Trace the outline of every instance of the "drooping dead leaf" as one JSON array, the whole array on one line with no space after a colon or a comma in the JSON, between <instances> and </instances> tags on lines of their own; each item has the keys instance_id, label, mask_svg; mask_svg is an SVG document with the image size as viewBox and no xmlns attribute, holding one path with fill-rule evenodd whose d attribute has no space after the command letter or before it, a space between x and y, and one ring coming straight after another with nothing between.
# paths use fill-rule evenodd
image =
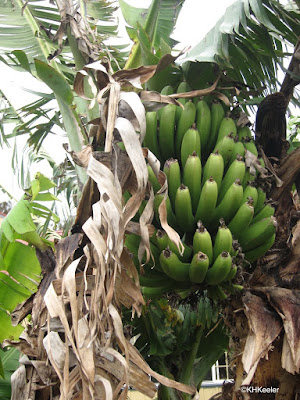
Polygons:
<instances>
[{"instance_id":1,"label":"drooping dead leaf","mask_svg":"<svg viewBox=\"0 0 300 400\"><path fill-rule=\"evenodd\" d=\"M255 373L258 363L262 358L266 357L272 346L273 341L277 338L282 328L281 323L274 309L265 300L249 291L245 291L243 298L243 302L245 307L245 313L247 317L249 325L249 332L246 341L245 347L243 352L242 361L244 368L247 375L242 384L243 385L249 385Z\"/></svg>"},{"instance_id":2,"label":"drooping dead leaf","mask_svg":"<svg viewBox=\"0 0 300 400\"><path fill-rule=\"evenodd\" d=\"M183 254L184 248L179 235L176 230L175 230L170 226L169 225L167 221L167 214L166 199L168 195L168 191L167 178L164 172L160 171L158 179L161 185L161 188L158 193L165 195L158 209L161 225L164 230L172 241L177 247L180 253Z\"/></svg>"},{"instance_id":3,"label":"drooping dead leaf","mask_svg":"<svg viewBox=\"0 0 300 400\"><path fill-rule=\"evenodd\" d=\"M183 54L185 50L183 50L176 56L172 56L171 54L167 54L160 59L158 65L144 66L132 69L126 69L118 71L114 74L113 73L113 78L117 81L122 82L123 85L129 84L137 88L142 89L142 84L147 82L154 74L161 71L173 63L177 58Z\"/></svg>"},{"instance_id":4,"label":"drooping dead leaf","mask_svg":"<svg viewBox=\"0 0 300 400\"><path fill-rule=\"evenodd\" d=\"M30 373L38 383L33 390L43 390L45 378L49 378L48 384L60 391L60 400L125 399L130 385L152 398L156 392L156 385L149 379L151 375L161 383L193 395L196 389L167 379L153 371L125 336L122 322L120 304L131 309L140 316L144 300L140 290L138 274L130 257L124 249L124 238L127 233L135 231L141 236L139 255L140 262L146 253L146 261L150 256L150 245L149 236L155 232L152 223L154 192L148 181L146 158L154 165L155 157L140 146L145 130L145 110L138 96L134 94L122 94L120 89L122 84L141 82L156 71L157 67L125 72L111 76L104 65L97 63L86 67L85 71L77 76L76 89L83 96L88 70L96 71L98 98L103 99L104 116L94 123L106 128L105 143L105 152L96 152L90 145L77 153L70 153L75 161L86 169L89 179L84 189L75 222L77 231L57 245L56 253L46 254L44 264L45 276L36 295L26 306L26 313L31 311L33 324L29 324L23 333L19 343L15 343L30 359L19 373L20 378L15 381L13 392L16 399L21 391L24 400L32 398L30 379L23 380ZM184 250L179 236L167 223L164 201L160 213L163 227L180 249ZM161 185L161 193L167 195L166 176L156 166L155 170ZM145 198L147 202L138 223L131 221ZM122 151L114 142L116 138L123 141L126 151ZM124 204L123 192L129 191L132 197ZM166 63L173 61L169 57L162 60ZM45 365L49 365L50 371L43 370ZM24 315L25 305L18 317Z\"/></svg>"}]
</instances>

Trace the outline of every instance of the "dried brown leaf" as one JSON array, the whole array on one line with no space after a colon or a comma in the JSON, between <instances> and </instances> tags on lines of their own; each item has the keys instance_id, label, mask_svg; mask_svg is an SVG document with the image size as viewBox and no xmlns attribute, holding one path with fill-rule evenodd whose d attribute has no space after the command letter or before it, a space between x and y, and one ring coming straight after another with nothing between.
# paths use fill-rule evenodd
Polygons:
<instances>
[{"instance_id":1,"label":"dried brown leaf","mask_svg":"<svg viewBox=\"0 0 300 400\"><path fill-rule=\"evenodd\" d=\"M168 104L173 104L179 106L183 109L183 105L180 102L173 98L169 96L165 95L161 95L160 93L152 91L141 91L140 94L140 98L147 112L148 111L156 111L160 109Z\"/></svg>"},{"instance_id":2,"label":"dried brown leaf","mask_svg":"<svg viewBox=\"0 0 300 400\"><path fill-rule=\"evenodd\" d=\"M160 171L159 180L161 184L161 188L158 193L160 193L164 195L164 197L158 209L160 221L162 227L169 237L177 247L180 253L182 254L184 250L184 247L182 243L179 235L176 230L175 230L170 226L169 225L167 221L167 214L166 199L168 195L167 177L166 176L162 171Z\"/></svg>"},{"instance_id":3,"label":"dried brown leaf","mask_svg":"<svg viewBox=\"0 0 300 400\"><path fill-rule=\"evenodd\" d=\"M289 345L289 350L292 356L293 362L298 374L300 367L300 294L299 290L292 290L284 288L274 287L276 288L266 288L265 291L270 299L271 304L276 310L282 319L287 341Z\"/></svg>"},{"instance_id":4,"label":"dried brown leaf","mask_svg":"<svg viewBox=\"0 0 300 400\"><path fill-rule=\"evenodd\" d=\"M25 395L26 375L26 370L24 365L20 365L18 369L12 374L11 379L11 387L12 389L11 400L18 400L22 399L27 400L27 398L23 395Z\"/></svg>"},{"instance_id":5,"label":"dried brown leaf","mask_svg":"<svg viewBox=\"0 0 300 400\"><path fill-rule=\"evenodd\" d=\"M144 148L142 149L144 157L146 158L153 171L157 177L158 177L160 170L160 162L156 156L147 148Z\"/></svg>"},{"instance_id":6,"label":"dried brown leaf","mask_svg":"<svg viewBox=\"0 0 300 400\"><path fill-rule=\"evenodd\" d=\"M144 139L146 131L146 126L145 109L139 97L136 93L132 92L120 92L120 100L119 104L118 113L119 117L123 117L129 120L133 126L136 131L140 132L140 136L139 139L141 144Z\"/></svg>"},{"instance_id":7,"label":"dried brown leaf","mask_svg":"<svg viewBox=\"0 0 300 400\"><path fill-rule=\"evenodd\" d=\"M139 317L141 314L141 308L143 304L145 304L144 300L141 294L140 287L136 285L133 281L128 275L125 268L121 268L121 273L118 273L116 278L115 285L115 295L117 300L122 304L129 309L133 308L137 313Z\"/></svg>"},{"instance_id":8,"label":"dried brown leaf","mask_svg":"<svg viewBox=\"0 0 300 400\"><path fill-rule=\"evenodd\" d=\"M127 85L128 83L134 87L142 89L142 84L147 82L154 74L161 71L173 63L177 58L183 54L185 49L176 56L172 56L171 54L167 54L160 59L158 65L144 66L132 69L126 69L118 71L111 76L117 81L122 82L122 85Z\"/></svg>"},{"instance_id":9,"label":"dried brown leaf","mask_svg":"<svg viewBox=\"0 0 300 400\"><path fill-rule=\"evenodd\" d=\"M136 348L128 342L127 343L129 350L129 354L131 362L134 364L146 373L155 378L159 382L164 385L192 395L196 393L196 388L182 383L177 382L159 374L150 368Z\"/></svg>"},{"instance_id":10,"label":"dried brown leaf","mask_svg":"<svg viewBox=\"0 0 300 400\"><path fill-rule=\"evenodd\" d=\"M203 89L199 89L187 92L181 93L176 93L169 95L169 97L174 98L190 98L207 95L210 94L216 89L218 81L219 81L220 77L220 75L213 84L208 88Z\"/></svg>"},{"instance_id":11,"label":"dried brown leaf","mask_svg":"<svg viewBox=\"0 0 300 400\"><path fill-rule=\"evenodd\" d=\"M214 90L211 94L218 98L220 100L227 106L229 107L231 104L229 99L225 94Z\"/></svg>"},{"instance_id":12,"label":"dried brown leaf","mask_svg":"<svg viewBox=\"0 0 300 400\"><path fill-rule=\"evenodd\" d=\"M249 385L255 373L255 372L260 359L266 357L272 346L273 341L277 338L282 328L281 323L274 309L269 305L267 301L249 291L245 291L243 298L243 302L245 307L245 313L247 317L250 329L247 337L242 359L243 366L247 376L241 385Z\"/></svg>"}]
</instances>

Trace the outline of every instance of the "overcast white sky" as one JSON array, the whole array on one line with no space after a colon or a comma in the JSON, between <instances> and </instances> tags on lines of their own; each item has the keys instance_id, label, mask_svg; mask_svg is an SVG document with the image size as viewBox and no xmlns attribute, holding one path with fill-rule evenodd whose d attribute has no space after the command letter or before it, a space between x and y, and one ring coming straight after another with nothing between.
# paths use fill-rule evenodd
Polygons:
<instances>
[{"instance_id":1,"label":"overcast white sky","mask_svg":"<svg viewBox=\"0 0 300 400\"><path fill-rule=\"evenodd\" d=\"M181 43L182 48L197 44L215 24L217 20L221 17L226 9L235 0L211 0L207 2L196 0L186 0L177 22L177 25L172 37ZM48 87L40 83L33 79L30 74L12 71L0 63L0 88L5 94L16 108L36 99L22 89L25 88L45 92L49 91ZM2 172L0 175L0 184L3 186L18 199L19 199L23 192L18 188L17 180L13 175L11 169L11 157L12 151L5 147L0 149L0 167ZM66 141L63 137L51 137L43 144L57 162L63 161L65 154L61 144ZM148 7L152 0L128 0L128 3L140 7ZM120 17L120 37L126 34L122 19ZM44 174L48 172L42 164L38 164L34 172L41 170ZM5 198L0 194L0 202ZM18 141L23 141L19 137ZM14 142L11 142L12 147Z\"/></svg>"}]
</instances>

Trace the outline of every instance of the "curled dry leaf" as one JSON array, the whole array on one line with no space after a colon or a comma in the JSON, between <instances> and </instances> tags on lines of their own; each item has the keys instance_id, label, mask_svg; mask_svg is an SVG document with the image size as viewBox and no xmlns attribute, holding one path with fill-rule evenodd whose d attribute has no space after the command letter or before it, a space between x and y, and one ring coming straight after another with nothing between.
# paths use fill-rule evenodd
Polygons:
<instances>
[{"instance_id":1,"label":"curled dry leaf","mask_svg":"<svg viewBox=\"0 0 300 400\"><path fill-rule=\"evenodd\" d=\"M229 107L231 104L229 98L224 94L220 92L214 90L210 93L212 94L224 103L225 105Z\"/></svg>"},{"instance_id":2,"label":"curled dry leaf","mask_svg":"<svg viewBox=\"0 0 300 400\"><path fill-rule=\"evenodd\" d=\"M167 221L167 214L166 199L168 195L168 189L167 178L164 172L160 171L158 178L159 181L161 185L161 189L157 192L164 195L163 199L158 209L161 225L164 230L172 241L177 247L180 253L183 254L184 248L179 235L176 230L175 230L170 226L169 225Z\"/></svg>"},{"instance_id":3,"label":"curled dry leaf","mask_svg":"<svg viewBox=\"0 0 300 400\"><path fill-rule=\"evenodd\" d=\"M147 112L148 111L156 111L168 104L173 104L179 106L183 109L183 105L180 102L173 98L169 96L165 95L161 95L160 93L153 91L141 91L140 94L140 98Z\"/></svg>"},{"instance_id":4,"label":"curled dry leaf","mask_svg":"<svg viewBox=\"0 0 300 400\"><path fill-rule=\"evenodd\" d=\"M146 158L153 171L156 176L158 176L160 171L160 166L161 164L157 157L147 148L144 148L142 149L144 157Z\"/></svg>"}]
</instances>

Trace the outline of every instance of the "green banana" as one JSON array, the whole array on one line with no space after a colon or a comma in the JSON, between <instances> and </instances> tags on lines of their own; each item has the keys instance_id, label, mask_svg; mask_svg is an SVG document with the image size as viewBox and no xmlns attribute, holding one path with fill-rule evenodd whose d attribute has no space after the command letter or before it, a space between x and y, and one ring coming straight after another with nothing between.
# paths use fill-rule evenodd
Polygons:
<instances>
[{"instance_id":1,"label":"green banana","mask_svg":"<svg viewBox=\"0 0 300 400\"><path fill-rule=\"evenodd\" d=\"M219 318L220 312L220 310L217 304L214 303L212 307L212 322L216 324ZM211 288L214 286L209 287Z\"/></svg>"},{"instance_id":2,"label":"green banana","mask_svg":"<svg viewBox=\"0 0 300 400\"><path fill-rule=\"evenodd\" d=\"M270 216L274 216L275 210L275 209L270 203L266 203L263 208L257 213L253 219L253 223L254 223L264 218L266 218Z\"/></svg>"},{"instance_id":3,"label":"green banana","mask_svg":"<svg viewBox=\"0 0 300 400\"><path fill-rule=\"evenodd\" d=\"M174 157L175 153L175 123L176 105L172 104L169 104L163 108L159 122L159 131L158 140L160 152L162 156L162 159L166 160L172 157Z\"/></svg>"},{"instance_id":4,"label":"green banana","mask_svg":"<svg viewBox=\"0 0 300 400\"><path fill-rule=\"evenodd\" d=\"M175 148L176 156L179 158L181 154L181 146L183 138L187 130L191 128L195 121L196 113L196 108L195 104L191 101L189 101L185 104L184 108L181 113L180 117L178 121L175 137Z\"/></svg>"},{"instance_id":5,"label":"green banana","mask_svg":"<svg viewBox=\"0 0 300 400\"><path fill-rule=\"evenodd\" d=\"M163 171L165 174L168 180L169 180L170 165L169 160L171 159L167 160L166 160L164 164Z\"/></svg>"},{"instance_id":6,"label":"green banana","mask_svg":"<svg viewBox=\"0 0 300 400\"><path fill-rule=\"evenodd\" d=\"M205 327L206 325L206 321L205 308L204 299L202 296L198 302L197 309L197 325Z\"/></svg>"},{"instance_id":7,"label":"green banana","mask_svg":"<svg viewBox=\"0 0 300 400\"><path fill-rule=\"evenodd\" d=\"M139 278L140 286L147 287L158 287L165 286L169 285L169 278L163 273L157 273L157 271L154 275L154 273L150 273L152 274L147 276L140 275Z\"/></svg>"},{"instance_id":8,"label":"green banana","mask_svg":"<svg viewBox=\"0 0 300 400\"><path fill-rule=\"evenodd\" d=\"M249 199L247 198L251 198L253 202L253 207L255 208L258 198L258 193L257 188L252 184L254 183L250 182L244 188L243 198L242 199L242 203L244 203Z\"/></svg>"},{"instance_id":9,"label":"green banana","mask_svg":"<svg viewBox=\"0 0 300 400\"><path fill-rule=\"evenodd\" d=\"M212 308L210 300L206 297L205 300L204 305L206 321L206 325L209 330L211 325L212 319Z\"/></svg>"},{"instance_id":10,"label":"green banana","mask_svg":"<svg viewBox=\"0 0 300 400\"><path fill-rule=\"evenodd\" d=\"M191 312L190 307L186 307L183 314L184 314L183 328L183 332L189 332L191 327Z\"/></svg>"},{"instance_id":11,"label":"green banana","mask_svg":"<svg viewBox=\"0 0 300 400\"><path fill-rule=\"evenodd\" d=\"M206 181L212 177L216 182L218 187L218 190L220 190L221 184L223 178L224 168L224 161L222 155L217 151L218 152L211 153L208 158L203 168L203 181L202 179L203 185L204 185Z\"/></svg>"},{"instance_id":12,"label":"green banana","mask_svg":"<svg viewBox=\"0 0 300 400\"><path fill-rule=\"evenodd\" d=\"M230 159L231 158L234 147L234 140L233 135L229 134L231 135L226 136L221 140L217 143L213 151L214 153L218 151L222 156L224 161L224 167L226 166Z\"/></svg>"},{"instance_id":13,"label":"green banana","mask_svg":"<svg viewBox=\"0 0 300 400\"><path fill-rule=\"evenodd\" d=\"M208 225L212 218L214 213L217 201L218 193L218 189L217 182L213 178L209 178L204 184L201 192L199 201L195 216L195 221L202 221L204 225L208 226Z\"/></svg>"},{"instance_id":14,"label":"green banana","mask_svg":"<svg viewBox=\"0 0 300 400\"><path fill-rule=\"evenodd\" d=\"M263 256L273 245L275 241L276 235L276 233L275 233L272 235L264 242L259 246L251 250L245 252L245 259L251 263L255 261L259 258Z\"/></svg>"},{"instance_id":15,"label":"green banana","mask_svg":"<svg viewBox=\"0 0 300 400\"><path fill-rule=\"evenodd\" d=\"M231 157L229 161L229 166L237 157L238 156L244 157L245 153L245 148L243 144L243 143L238 140L238 136L236 135L234 138L234 146L232 152Z\"/></svg>"},{"instance_id":16,"label":"green banana","mask_svg":"<svg viewBox=\"0 0 300 400\"><path fill-rule=\"evenodd\" d=\"M235 256L235 257L238 256L239 252L240 254L242 250L237 239L234 239L232 243L232 248L230 252L230 253L232 257Z\"/></svg>"},{"instance_id":17,"label":"green banana","mask_svg":"<svg viewBox=\"0 0 300 400\"><path fill-rule=\"evenodd\" d=\"M172 86L168 85L166 86L161 90L161 94L164 95L170 95L174 93L174 90Z\"/></svg>"},{"instance_id":18,"label":"green banana","mask_svg":"<svg viewBox=\"0 0 300 400\"><path fill-rule=\"evenodd\" d=\"M238 135L239 141L244 141L242 140L246 138L246 137L251 138L252 138L252 136L250 128L247 126L242 126L244 127L240 127L237 129L237 133Z\"/></svg>"},{"instance_id":19,"label":"green banana","mask_svg":"<svg viewBox=\"0 0 300 400\"><path fill-rule=\"evenodd\" d=\"M208 288L208 297L212 299L217 301L220 300L224 300L228 297L227 295L219 285L213 285Z\"/></svg>"},{"instance_id":20,"label":"green banana","mask_svg":"<svg viewBox=\"0 0 300 400\"><path fill-rule=\"evenodd\" d=\"M250 183L255 181L256 177L256 173L254 176L251 172L250 174L250 168L246 167L246 170L245 175L243 180L242 185L244 188Z\"/></svg>"},{"instance_id":21,"label":"green banana","mask_svg":"<svg viewBox=\"0 0 300 400\"><path fill-rule=\"evenodd\" d=\"M241 205L234 216L231 220L228 226L233 236L238 239L242 232L244 232L250 224L253 218L254 212L253 201L250 197L249 200Z\"/></svg>"},{"instance_id":22,"label":"green banana","mask_svg":"<svg viewBox=\"0 0 300 400\"><path fill-rule=\"evenodd\" d=\"M178 85L178 87L176 93L185 93L191 91L191 88L187 82L183 81ZM178 122L183 111L183 109L179 106L177 106L176 109L176 122ZM184 106L188 100L187 98L178 98L177 100Z\"/></svg>"},{"instance_id":23,"label":"green banana","mask_svg":"<svg viewBox=\"0 0 300 400\"><path fill-rule=\"evenodd\" d=\"M168 85L164 87L161 91L161 95L170 95L174 93L174 88L173 90L172 86ZM158 110L158 119L160 120L162 112L165 106L165 104L163 107Z\"/></svg>"},{"instance_id":24,"label":"green banana","mask_svg":"<svg viewBox=\"0 0 300 400\"><path fill-rule=\"evenodd\" d=\"M192 256L193 252L192 248L183 243L183 245L184 249L183 254L180 254L179 250L175 244L176 243L172 242L170 238L166 235L167 237L167 241L166 239L167 244L163 250L167 247L173 252L177 255L180 260L181 261L185 262L189 262Z\"/></svg>"},{"instance_id":25,"label":"green banana","mask_svg":"<svg viewBox=\"0 0 300 400\"><path fill-rule=\"evenodd\" d=\"M198 225L198 229L195 232L193 238L193 249L194 253L202 252L206 254L209 258L209 262L212 263L213 257L213 246L211 236L210 234L201 221L199 221L197 225Z\"/></svg>"},{"instance_id":26,"label":"green banana","mask_svg":"<svg viewBox=\"0 0 300 400\"><path fill-rule=\"evenodd\" d=\"M228 251L223 251L217 258L213 264L211 268L208 269L205 279L206 283L210 285L215 285L219 284L225 280L230 270L232 263L232 259Z\"/></svg>"},{"instance_id":27,"label":"green banana","mask_svg":"<svg viewBox=\"0 0 300 400\"><path fill-rule=\"evenodd\" d=\"M181 163L182 167L184 167L187 160L188 156L193 154L193 152L197 152L196 153L199 157L201 154L200 136L198 130L193 128L189 128L184 135L181 146Z\"/></svg>"},{"instance_id":28,"label":"green banana","mask_svg":"<svg viewBox=\"0 0 300 400\"><path fill-rule=\"evenodd\" d=\"M218 101L213 101L211 105L211 125L210 136L208 140L207 148L208 152L209 153L215 144L217 139L219 129L221 122L225 116L225 112L223 108L221 103Z\"/></svg>"},{"instance_id":29,"label":"green banana","mask_svg":"<svg viewBox=\"0 0 300 400\"><path fill-rule=\"evenodd\" d=\"M161 186L153 170L149 164L147 165L148 173L148 179L152 185L154 193L156 193L160 190Z\"/></svg>"},{"instance_id":30,"label":"green banana","mask_svg":"<svg viewBox=\"0 0 300 400\"><path fill-rule=\"evenodd\" d=\"M191 155L189 155L185 164L183 171L183 182L189 189L191 195L192 203L192 208L194 214L196 212L199 201L201 190L201 182L202 168L201 161L198 155L195 152Z\"/></svg>"},{"instance_id":31,"label":"green banana","mask_svg":"<svg viewBox=\"0 0 300 400\"><path fill-rule=\"evenodd\" d=\"M162 268L166 275L168 275L168 276L176 281L182 282L190 280L189 279L189 271L190 263L185 263L181 262L177 256L177 255L167 248L167 249L163 250L160 256L160 263Z\"/></svg>"},{"instance_id":32,"label":"green banana","mask_svg":"<svg viewBox=\"0 0 300 400\"><path fill-rule=\"evenodd\" d=\"M221 122L220 125L216 142L217 143L225 137L231 134L232 134L234 138L237 134L237 129L236 125L234 121L231 117L224 117Z\"/></svg>"},{"instance_id":33,"label":"green banana","mask_svg":"<svg viewBox=\"0 0 300 400\"><path fill-rule=\"evenodd\" d=\"M191 328L194 329L197 325L197 320L198 318L197 311L193 309L191 311Z\"/></svg>"},{"instance_id":34,"label":"green banana","mask_svg":"<svg viewBox=\"0 0 300 400\"><path fill-rule=\"evenodd\" d=\"M276 218L272 216L265 218L254 223L249 226L246 231L241 234L239 240L241 247L242 245L243 252L248 252L246 251L252 250L260 246L273 235L276 231L277 225Z\"/></svg>"},{"instance_id":35,"label":"green banana","mask_svg":"<svg viewBox=\"0 0 300 400\"><path fill-rule=\"evenodd\" d=\"M172 159L167 160L165 164L169 170L168 175L168 191L172 206L173 205L175 204L175 199L177 190L181 183L181 173L179 164L177 159L170 158Z\"/></svg>"},{"instance_id":36,"label":"green banana","mask_svg":"<svg viewBox=\"0 0 300 400\"><path fill-rule=\"evenodd\" d=\"M260 187L257 188L258 195L257 202L254 209L254 215L255 215L259 212L260 212L263 207L264 207L266 199L266 192Z\"/></svg>"},{"instance_id":37,"label":"green banana","mask_svg":"<svg viewBox=\"0 0 300 400\"><path fill-rule=\"evenodd\" d=\"M221 202L229 188L237 178L238 179L242 182L245 174L246 169L245 162L244 162L242 157L238 156L229 167L222 181L218 197L218 202Z\"/></svg>"},{"instance_id":38,"label":"green banana","mask_svg":"<svg viewBox=\"0 0 300 400\"><path fill-rule=\"evenodd\" d=\"M207 153L207 146L210 135L211 129L211 111L206 101L202 99L198 101L196 109L196 123L197 129L200 135L201 149L201 154L202 158L206 157Z\"/></svg>"},{"instance_id":39,"label":"green banana","mask_svg":"<svg viewBox=\"0 0 300 400\"><path fill-rule=\"evenodd\" d=\"M158 159L161 159L161 154L159 149L158 138L158 115L156 111L152 111L154 112L147 112L146 115L146 134L145 136L143 145L148 148L150 149L150 151L154 153Z\"/></svg>"},{"instance_id":40,"label":"green banana","mask_svg":"<svg viewBox=\"0 0 300 400\"><path fill-rule=\"evenodd\" d=\"M220 254L225 251L230 252L232 248L232 244L233 240L231 231L230 230L225 224L223 220L222 220L217 232L214 242L213 251L213 261L215 261Z\"/></svg>"},{"instance_id":41,"label":"green banana","mask_svg":"<svg viewBox=\"0 0 300 400\"><path fill-rule=\"evenodd\" d=\"M138 253L138 249L140 244L141 236L131 233L132 234L127 234L125 238L124 245L131 253L135 255L136 254Z\"/></svg>"},{"instance_id":42,"label":"green banana","mask_svg":"<svg viewBox=\"0 0 300 400\"><path fill-rule=\"evenodd\" d=\"M177 189L175 201L175 212L176 218L180 228L185 232L192 232L195 227L195 220L192 211L192 203L190 194L189 189L185 185L181 184L181 186Z\"/></svg>"},{"instance_id":43,"label":"green banana","mask_svg":"<svg viewBox=\"0 0 300 400\"><path fill-rule=\"evenodd\" d=\"M169 282L164 285L162 285L158 287L150 287L144 286L146 287L141 287L142 294L147 298L151 299L158 298L162 297L164 294L172 290L174 286L174 283L170 282Z\"/></svg>"},{"instance_id":44,"label":"green banana","mask_svg":"<svg viewBox=\"0 0 300 400\"><path fill-rule=\"evenodd\" d=\"M195 254L194 255L190 264L189 273L189 277L191 282L196 283L201 283L204 281L209 265L209 260L208 256L204 253L200 251Z\"/></svg>"},{"instance_id":45,"label":"green banana","mask_svg":"<svg viewBox=\"0 0 300 400\"><path fill-rule=\"evenodd\" d=\"M236 293L241 291L245 288L244 287L240 285L234 284L231 282L222 282L222 287L230 294L236 294Z\"/></svg>"},{"instance_id":46,"label":"green banana","mask_svg":"<svg viewBox=\"0 0 300 400\"><path fill-rule=\"evenodd\" d=\"M257 157L258 157L258 152L255 144L252 138L246 137L244 140L244 145L245 149L249 151Z\"/></svg>"},{"instance_id":47,"label":"green banana","mask_svg":"<svg viewBox=\"0 0 300 400\"><path fill-rule=\"evenodd\" d=\"M155 235L150 239L152 239L154 243L160 251L160 252L164 250L164 249L168 247L168 236L164 230L158 229Z\"/></svg>"},{"instance_id":48,"label":"green banana","mask_svg":"<svg viewBox=\"0 0 300 400\"><path fill-rule=\"evenodd\" d=\"M238 268L237 265L232 265L232 266L225 280L228 281L232 281L235 277L237 273Z\"/></svg>"},{"instance_id":49,"label":"green banana","mask_svg":"<svg viewBox=\"0 0 300 400\"><path fill-rule=\"evenodd\" d=\"M224 218L226 224L233 218L233 217L237 211L241 203L243 195L243 188L238 178L229 188L226 192L223 199L217 206L214 211L213 215L211 219L212 224L212 228L218 224L220 218Z\"/></svg>"}]
</instances>

